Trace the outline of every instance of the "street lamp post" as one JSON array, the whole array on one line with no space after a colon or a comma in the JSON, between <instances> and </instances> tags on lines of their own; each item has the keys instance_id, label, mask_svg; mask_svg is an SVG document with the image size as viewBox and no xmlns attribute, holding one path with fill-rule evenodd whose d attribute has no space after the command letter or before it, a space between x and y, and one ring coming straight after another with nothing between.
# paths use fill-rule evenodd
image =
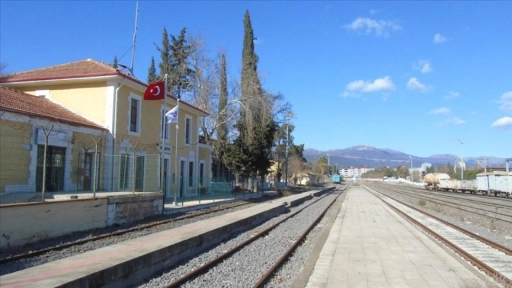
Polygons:
<instances>
[{"instance_id":1,"label":"street lamp post","mask_svg":"<svg viewBox=\"0 0 512 288\"><path fill-rule=\"evenodd\" d=\"M328 166L327 169L328 167L327 171L329 174L330 162L330 154L327 154L328 158Z\"/></svg>"},{"instance_id":2,"label":"street lamp post","mask_svg":"<svg viewBox=\"0 0 512 288\"><path fill-rule=\"evenodd\" d=\"M413 175L412 177L413 173L413 169L412 156L408 156L410 157L411 167L410 177L410 181L413 182Z\"/></svg>"},{"instance_id":3,"label":"street lamp post","mask_svg":"<svg viewBox=\"0 0 512 288\"><path fill-rule=\"evenodd\" d=\"M289 122L288 124L289 119L287 116L286 121L287 126L286 129L286 142L285 159L285 187L287 187L288 177L288 163L289 137Z\"/></svg>"},{"instance_id":4,"label":"street lamp post","mask_svg":"<svg viewBox=\"0 0 512 288\"><path fill-rule=\"evenodd\" d=\"M464 163L463 156L463 139L462 141L459 137L458 140L460 142L461 146L461 157L460 161L461 169L461 180L465 179L464 178L464 166L463 168Z\"/></svg>"}]
</instances>

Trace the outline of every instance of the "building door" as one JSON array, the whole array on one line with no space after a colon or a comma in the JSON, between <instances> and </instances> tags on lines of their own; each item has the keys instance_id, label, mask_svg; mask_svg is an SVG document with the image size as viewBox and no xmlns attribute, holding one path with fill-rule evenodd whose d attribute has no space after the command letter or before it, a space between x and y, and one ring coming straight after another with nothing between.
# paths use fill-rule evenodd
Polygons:
<instances>
[{"instance_id":1,"label":"building door","mask_svg":"<svg viewBox=\"0 0 512 288\"><path fill-rule=\"evenodd\" d=\"M120 169L119 186L119 190L122 191L128 191L130 188L130 183L131 176L130 178L131 164L131 157L127 154L121 154L120 163Z\"/></svg>"},{"instance_id":2,"label":"building door","mask_svg":"<svg viewBox=\"0 0 512 288\"><path fill-rule=\"evenodd\" d=\"M93 163L94 154L90 152L86 152L85 154L84 152L84 159L82 169L83 167L83 190L88 191L93 190L91 189L92 185L92 178L93 172L92 167L93 169L92 161Z\"/></svg>"},{"instance_id":3,"label":"building door","mask_svg":"<svg viewBox=\"0 0 512 288\"><path fill-rule=\"evenodd\" d=\"M183 197L184 189L184 181L185 161L183 160L180 161L179 181L180 193L180 197Z\"/></svg>"},{"instance_id":4,"label":"building door","mask_svg":"<svg viewBox=\"0 0 512 288\"><path fill-rule=\"evenodd\" d=\"M162 189L163 189L162 191L164 195L170 195L168 194L169 192L168 187L169 187L168 183L169 173L169 159L164 159L163 174L163 181L162 185L163 185Z\"/></svg>"},{"instance_id":5,"label":"building door","mask_svg":"<svg viewBox=\"0 0 512 288\"><path fill-rule=\"evenodd\" d=\"M66 148L62 147L52 146L47 146L46 164L45 187L45 192L51 192L64 191L64 180L65 160L65 156ZM38 145L37 157L36 180L36 191L42 191L43 178L44 166L44 145Z\"/></svg>"},{"instance_id":6,"label":"building door","mask_svg":"<svg viewBox=\"0 0 512 288\"><path fill-rule=\"evenodd\" d=\"M140 192L144 190L144 172L145 156L136 156L136 161L135 166L136 164L135 171L135 191L139 191Z\"/></svg>"}]
</instances>

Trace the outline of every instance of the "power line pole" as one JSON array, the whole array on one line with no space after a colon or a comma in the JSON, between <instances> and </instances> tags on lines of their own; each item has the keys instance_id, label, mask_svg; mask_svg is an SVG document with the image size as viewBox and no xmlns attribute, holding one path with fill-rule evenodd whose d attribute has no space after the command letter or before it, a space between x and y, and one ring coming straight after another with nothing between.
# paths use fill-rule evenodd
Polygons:
<instances>
[{"instance_id":1,"label":"power line pole","mask_svg":"<svg viewBox=\"0 0 512 288\"><path fill-rule=\"evenodd\" d=\"M136 4L135 27L135 30L133 36L132 50L131 65L131 72L132 70L133 72L134 65L134 56L135 52L136 36L138 28L138 11L139 13L138 6L138 1ZM133 75L133 73L132 71L132 75Z\"/></svg>"}]
</instances>

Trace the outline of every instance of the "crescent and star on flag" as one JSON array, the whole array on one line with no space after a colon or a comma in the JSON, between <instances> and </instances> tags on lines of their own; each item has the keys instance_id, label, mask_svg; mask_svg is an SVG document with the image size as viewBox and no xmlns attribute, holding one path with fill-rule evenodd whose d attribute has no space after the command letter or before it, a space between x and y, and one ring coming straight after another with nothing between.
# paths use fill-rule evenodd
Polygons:
<instances>
[{"instance_id":1,"label":"crescent and star on flag","mask_svg":"<svg viewBox=\"0 0 512 288\"><path fill-rule=\"evenodd\" d=\"M151 89L151 93L155 96L158 96L160 93L160 87L158 86L156 86Z\"/></svg>"},{"instance_id":2,"label":"crescent and star on flag","mask_svg":"<svg viewBox=\"0 0 512 288\"><path fill-rule=\"evenodd\" d=\"M149 84L144 94L144 100L162 100L164 99L165 91L165 85L164 81L159 81L161 82L157 82Z\"/></svg>"}]
</instances>

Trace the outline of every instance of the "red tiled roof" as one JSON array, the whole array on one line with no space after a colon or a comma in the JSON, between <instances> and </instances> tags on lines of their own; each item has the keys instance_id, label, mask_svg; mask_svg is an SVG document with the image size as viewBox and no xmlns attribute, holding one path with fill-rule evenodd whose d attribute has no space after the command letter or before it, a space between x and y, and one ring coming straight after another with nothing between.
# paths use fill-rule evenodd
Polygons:
<instances>
[{"instance_id":1,"label":"red tiled roof","mask_svg":"<svg viewBox=\"0 0 512 288\"><path fill-rule=\"evenodd\" d=\"M55 80L60 79L67 79L89 77L111 76L120 75L127 77L141 84L145 85L144 83L130 75L122 72L105 63L90 59L86 60L82 60L44 68L25 71L17 73L9 74L0 77L0 83L6 83L30 81Z\"/></svg>"},{"instance_id":2,"label":"red tiled roof","mask_svg":"<svg viewBox=\"0 0 512 288\"><path fill-rule=\"evenodd\" d=\"M108 64L91 59L87 59L44 68L31 70L0 76L0 83L9 83L35 81L67 79L92 77L111 76L117 75L129 78L129 79L146 87L149 85L136 78L119 70L114 68ZM203 113L208 114L208 112L180 99L181 102L190 107ZM175 95L170 97L176 99Z\"/></svg>"},{"instance_id":3,"label":"red tiled roof","mask_svg":"<svg viewBox=\"0 0 512 288\"><path fill-rule=\"evenodd\" d=\"M17 90L10 89L0 85L0 110L1 110L49 119L58 122L69 124L76 126L83 126L98 129L107 130L107 129L70 111L63 107L45 98L31 95Z\"/></svg>"}]
</instances>

